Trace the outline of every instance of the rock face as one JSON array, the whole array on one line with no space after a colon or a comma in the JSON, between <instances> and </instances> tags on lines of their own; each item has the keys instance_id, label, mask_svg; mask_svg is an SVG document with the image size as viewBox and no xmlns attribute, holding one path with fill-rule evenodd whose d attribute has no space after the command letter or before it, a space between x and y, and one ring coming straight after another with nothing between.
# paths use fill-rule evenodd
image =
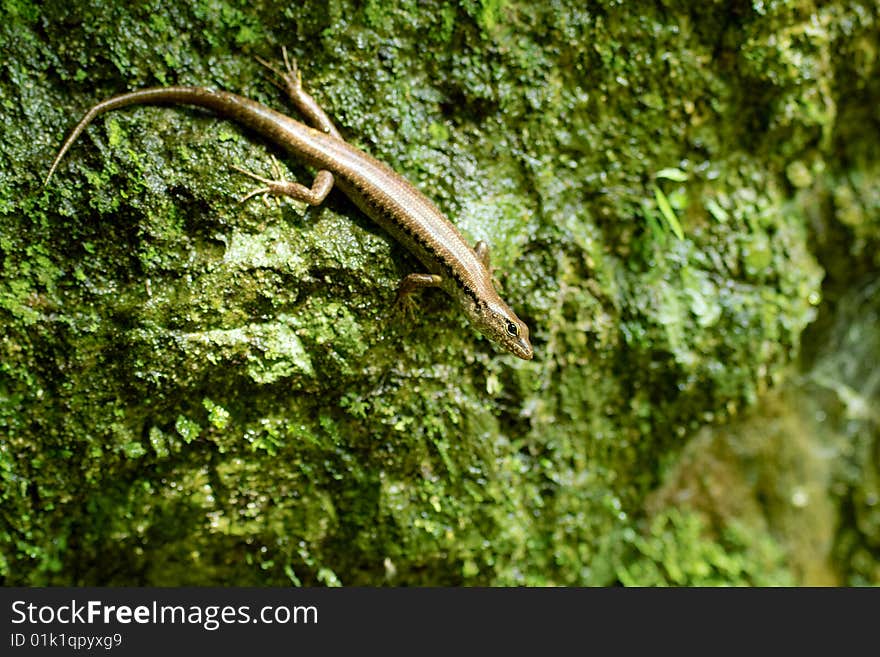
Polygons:
<instances>
[{"instance_id":1,"label":"rock face","mask_svg":"<svg viewBox=\"0 0 880 657\"><path fill-rule=\"evenodd\" d=\"M878 14L873 2L720 2L696 12L689 3L661 3L635 14L620 3L465 3L386 11L380 3L320 3L282 13L241 9L238 3L128 9L115 2L56 5L55 14L22 0L5 4L0 39L0 324L0 573L6 584L155 585L208 584L636 584L880 582L876 415L863 414L855 450L843 451L838 431L831 463L791 475L792 463L826 444L822 436L791 442L785 429L772 434L785 449L758 449L754 438L769 390L829 362L825 345L841 298L876 274L878 262ZM395 168L431 196L471 241L487 240L505 297L530 327L537 356L529 363L501 353L474 332L442 291L423 291L412 317L391 307L398 280L420 265L336 190L323 207L237 201L253 187L230 164L269 174L277 148L234 124L190 108L138 107L107 114L87 130L45 189L40 182L63 135L92 103L124 90L171 83L225 87L283 110L286 104L252 57L276 58L283 44L298 58L307 85L346 138ZM846 395L826 379L789 394L830 395L822 409ZM791 513L766 507L768 481L790 482L774 501L791 500ZM288 177L309 181L314 172L287 158ZM842 348L878 344L876 324L864 326L873 342L831 341ZM802 334L819 309L809 348L799 361ZM878 409L867 373L854 389ZM803 552L813 530L826 548ZM789 521L806 507L816 524Z\"/></svg>"}]
</instances>

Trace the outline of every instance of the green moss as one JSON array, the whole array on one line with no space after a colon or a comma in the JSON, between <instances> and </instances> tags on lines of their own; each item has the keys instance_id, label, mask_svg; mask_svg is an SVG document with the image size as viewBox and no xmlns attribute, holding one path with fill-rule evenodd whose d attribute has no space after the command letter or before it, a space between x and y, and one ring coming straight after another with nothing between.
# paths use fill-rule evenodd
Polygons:
<instances>
[{"instance_id":1,"label":"green moss","mask_svg":"<svg viewBox=\"0 0 880 657\"><path fill-rule=\"evenodd\" d=\"M196 422L182 415L179 415L175 423L175 428L185 443L189 443L198 438L202 430L201 426Z\"/></svg>"},{"instance_id":2,"label":"green moss","mask_svg":"<svg viewBox=\"0 0 880 657\"><path fill-rule=\"evenodd\" d=\"M735 518L719 531L685 515L647 513L646 503L695 431L728 420L784 378L823 294L808 231L824 184L863 255L876 253L875 155L844 131L835 109L857 116L876 106L876 12L838 2L805 11L799 2L695 15L685 2L625 13L617 2L534 4L503 2L399 4L308 3L294 7L215 0L192 5L91 3L74 12L9 1L0 41L5 54L0 129L0 389L0 573L10 584L552 584L785 582L773 543L745 536ZM439 290L425 291L412 318L392 310L397 281L420 265L336 191L321 208L239 201L253 186L228 163L266 174L279 149L227 121L185 108L133 107L99 118L76 144L46 189L40 183L64 132L92 102L123 90L157 84L200 84L229 89L284 110L285 103L252 56L277 57L282 44L299 60L306 85L348 138L420 185L473 242L487 240L505 297L530 326L538 357L517 362L478 336ZM852 542L870 573L873 529ZM829 165L841 144L854 155L848 170ZM287 178L308 181L313 173L290 158ZM834 52L866 52L839 64Z\"/></svg>"},{"instance_id":3,"label":"green moss","mask_svg":"<svg viewBox=\"0 0 880 657\"><path fill-rule=\"evenodd\" d=\"M796 581L785 563L785 552L768 536L757 535L733 521L717 539L708 536L705 526L699 515L670 508L653 518L645 536L629 529L622 534L623 541L632 548L633 554L617 568L616 572L623 585L651 586L792 586Z\"/></svg>"}]
</instances>

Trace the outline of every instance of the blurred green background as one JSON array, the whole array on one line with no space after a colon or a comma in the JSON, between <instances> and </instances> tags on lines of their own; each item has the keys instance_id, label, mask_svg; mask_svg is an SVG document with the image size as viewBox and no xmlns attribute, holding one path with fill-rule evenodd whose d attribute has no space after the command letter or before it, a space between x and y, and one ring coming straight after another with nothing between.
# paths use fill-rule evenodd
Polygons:
<instances>
[{"instance_id":1,"label":"blurred green background","mask_svg":"<svg viewBox=\"0 0 880 657\"><path fill-rule=\"evenodd\" d=\"M877 293L880 231L880 20L876 3L867 1L559 2L464 0L457 2L106 2L1 0L0 15L0 577L6 585L847 585L880 583L880 301ZM322 208L237 201L253 188L230 164L269 174L277 147L229 122L189 108L138 107L107 114L86 131L45 189L40 184L64 135L88 107L105 96L146 86L188 84L227 89L290 111L253 57L277 59L283 45L301 62L305 84L348 139L418 184L472 240L488 241L504 296L531 328L537 358L526 363L499 352L473 330L442 291L423 292L414 318L393 312L397 281L420 265L336 190ZM312 172L284 157L289 177L309 182Z\"/></svg>"}]
</instances>

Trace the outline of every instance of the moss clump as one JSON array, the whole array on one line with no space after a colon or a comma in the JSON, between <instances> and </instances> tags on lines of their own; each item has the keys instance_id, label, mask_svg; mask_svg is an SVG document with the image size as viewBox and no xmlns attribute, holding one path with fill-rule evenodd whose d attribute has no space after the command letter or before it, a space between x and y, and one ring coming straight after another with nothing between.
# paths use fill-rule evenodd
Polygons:
<instances>
[{"instance_id":1,"label":"moss clump","mask_svg":"<svg viewBox=\"0 0 880 657\"><path fill-rule=\"evenodd\" d=\"M619 580L625 585L648 586L792 586L796 581L787 566L784 551L766 535L756 535L735 521L725 527L721 535L714 539L708 537L704 523L699 515L670 508L653 518L646 534L640 534L631 529L623 533L623 541L632 548L633 554L616 569Z\"/></svg>"}]
</instances>

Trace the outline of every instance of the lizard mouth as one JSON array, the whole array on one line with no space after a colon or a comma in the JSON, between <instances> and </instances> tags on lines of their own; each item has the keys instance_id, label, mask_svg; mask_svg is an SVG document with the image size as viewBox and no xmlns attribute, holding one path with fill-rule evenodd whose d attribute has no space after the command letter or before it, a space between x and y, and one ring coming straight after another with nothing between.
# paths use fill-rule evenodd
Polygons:
<instances>
[{"instance_id":1,"label":"lizard mouth","mask_svg":"<svg viewBox=\"0 0 880 657\"><path fill-rule=\"evenodd\" d=\"M524 360L532 360L534 354L533 349L530 343L523 339L521 339L511 345L511 351L518 357Z\"/></svg>"}]
</instances>

